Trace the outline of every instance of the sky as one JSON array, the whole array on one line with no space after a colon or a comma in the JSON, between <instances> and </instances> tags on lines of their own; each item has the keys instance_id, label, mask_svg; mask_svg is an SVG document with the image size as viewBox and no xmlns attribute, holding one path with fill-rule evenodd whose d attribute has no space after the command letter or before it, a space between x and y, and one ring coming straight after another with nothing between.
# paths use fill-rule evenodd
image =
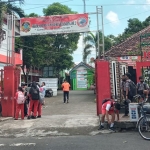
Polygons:
<instances>
[{"instance_id":1,"label":"sky","mask_svg":"<svg viewBox=\"0 0 150 150\"><path fill-rule=\"evenodd\" d=\"M103 10L104 30L104 34L107 35L113 34L113 35L117 36L117 35L122 33L127 26L128 22L126 21L132 18L137 18L142 21L144 21L150 14L150 0L85 0L86 6L86 11L89 15L91 21L90 26L90 30L94 32L97 28L97 23L96 14L90 14L91 13L96 12L96 6L100 7L103 6ZM78 12L79 13L83 13L84 9L83 0L25 0L25 4L21 6L23 10L24 10L26 14L33 13L33 12L38 14L42 16L43 14L43 8L47 8L46 7L54 2L58 2L69 7L74 11ZM82 41L83 37L81 35L78 45L78 49L74 52L73 56L75 64L76 63L78 63L82 61L82 51L84 47ZM91 57L95 57L95 50L93 49L92 53L88 58L89 61ZM101 22L98 23L100 24L99 29L102 29ZM101 19L101 17L99 14L99 19Z\"/></svg>"}]
</instances>

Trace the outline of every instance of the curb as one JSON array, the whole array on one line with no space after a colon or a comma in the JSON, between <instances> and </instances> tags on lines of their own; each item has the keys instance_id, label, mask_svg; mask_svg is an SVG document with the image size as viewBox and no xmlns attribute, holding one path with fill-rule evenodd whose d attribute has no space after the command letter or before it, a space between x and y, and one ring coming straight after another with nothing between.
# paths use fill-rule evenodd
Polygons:
<instances>
[{"instance_id":1,"label":"curb","mask_svg":"<svg viewBox=\"0 0 150 150\"><path fill-rule=\"evenodd\" d=\"M123 129L136 128L136 126L137 122L124 121L122 122L115 122L115 126L118 128Z\"/></svg>"},{"instance_id":2,"label":"curb","mask_svg":"<svg viewBox=\"0 0 150 150\"><path fill-rule=\"evenodd\" d=\"M124 121L118 122L115 121L114 124L115 128L122 129L127 129L136 128L137 122ZM104 124L105 128L107 128L111 125L107 124L109 123L105 121L105 126Z\"/></svg>"},{"instance_id":3,"label":"curb","mask_svg":"<svg viewBox=\"0 0 150 150\"><path fill-rule=\"evenodd\" d=\"M1 122L13 119L13 117L0 117L0 122Z\"/></svg>"}]
</instances>

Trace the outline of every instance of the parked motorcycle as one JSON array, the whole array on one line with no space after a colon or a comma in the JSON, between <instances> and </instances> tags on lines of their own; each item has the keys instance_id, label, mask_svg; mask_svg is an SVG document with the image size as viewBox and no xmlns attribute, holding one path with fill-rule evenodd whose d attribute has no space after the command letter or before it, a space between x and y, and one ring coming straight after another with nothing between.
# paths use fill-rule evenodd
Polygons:
<instances>
[{"instance_id":1,"label":"parked motorcycle","mask_svg":"<svg viewBox=\"0 0 150 150\"><path fill-rule=\"evenodd\" d=\"M53 91L50 87L49 89L47 89L45 93L45 97L52 97L53 95Z\"/></svg>"}]
</instances>

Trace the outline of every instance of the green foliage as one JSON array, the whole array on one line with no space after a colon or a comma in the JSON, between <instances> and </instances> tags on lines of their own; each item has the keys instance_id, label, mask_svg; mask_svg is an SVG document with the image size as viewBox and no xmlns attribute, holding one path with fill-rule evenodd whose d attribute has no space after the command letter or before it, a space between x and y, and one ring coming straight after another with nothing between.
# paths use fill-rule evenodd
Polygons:
<instances>
[{"instance_id":1,"label":"green foliage","mask_svg":"<svg viewBox=\"0 0 150 150\"><path fill-rule=\"evenodd\" d=\"M79 38L80 33L72 33L70 34L47 35L41 35L25 37L21 37L16 39L16 52L19 47L23 48L23 67L25 64L29 71L31 67L39 68L41 69L44 67L49 66L53 66L56 76L59 76L59 72L66 69L70 69L73 65L73 59L71 55L77 48L77 46ZM55 3L49 6L43 10L45 16L63 14L71 14L75 13L68 7L59 3ZM26 17L37 17L38 15L39 14L31 13L30 15L26 15Z\"/></svg>"},{"instance_id":2,"label":"green foliage","mask_svg":"<svg viewBox=\"0 0 150 150\"><path fill-rule=\"evenodd\" d=\"M55 63L54 61L53 65L55 68L55 72L56 70L57 74L62 70L66 69L70 69L72 67L73 63L73 59L71 55L77 48L77 46L79 38L80 33L72 33L70 34L64 34L54 35L53 38L54 42L53 40L52 48L56 52L55 59ZM48 6L47 8L43 9L43 12L45 16L53 15L70 14L74 14L77 12L72 11L70 8L65 5L63 5L59 3L53 3L53 4Z\"/></svg>"},{"instance_id":3,"label":"green foliage","mask_svg":"<svg viewBox=\"0 0 150 150\"><path fill-rule=\"evenodd\" d=\"M125 29L123 33L118 35L117 37L113 36L114 35L109 35L109 37L110 37L112 41L112 45L117 45L124 41L129 37L145 28L150 25L149 20L150 22L150 16L146 18L145 21L141 22L140 20L136 18L130 19L128 21L128 27L126 28Z\"/></svg>"},{"instance_id":4,"label":"green foliage","mask_svg":"<svg viewBox=\"0 0 150 150\"><path fill-rule=\"evenodd\" d=\"M43 9L43 12L45 16L54 15L69 14L74 14L77 12L72 11L70 8L65 5L63 5L59 3L53 3L53 4L48 6L48 7Z\"/></svg>"},{"instance_id":5,"label":"green foliage","mask_svg":"<svg viewBox=\"0 0 150 150\"><path fill-rule=\"evenodd\" d=\"M129 19L128 22L128 28L125 29L124 34L127 35L131 35L138 32L144 28L143 23L136 18L132 18L134 19Z\"/></svg>"},{"instance_id":6,"label":"green foliage","mask_svg":"<svg viewBox=\"0 0 150 150\"><path fill-rule=\"evenodd\" d=\"M93 48L95 49L96 53L98 53L98 43L97 45L98 41L98 34L97 32L95 36L92 32L89 32L87 36L83 39L83 42L86 44L83 52L83 62L86 62L86 60L88 56L89 55L90 55ZM110 49L112 45L112 42L110 38L105 36L104 35L105 50L106 51ZM99 41L101 45L102 43L102 34L103 33L99 32L99 37L100 41ZM100 47L100 56L102 53L102 47Z\"/></svg>"},{"instance_id":7,"label":"green foliage","mask_svg":"<svg viewBox=\"0 0 150 150\"><path fill-rule=\"evenodd\" d=\"M89 75L87 75L87 81L89 85L95 84L94 83L94 81L93 74Z\"/></svg>"}]
</instances>

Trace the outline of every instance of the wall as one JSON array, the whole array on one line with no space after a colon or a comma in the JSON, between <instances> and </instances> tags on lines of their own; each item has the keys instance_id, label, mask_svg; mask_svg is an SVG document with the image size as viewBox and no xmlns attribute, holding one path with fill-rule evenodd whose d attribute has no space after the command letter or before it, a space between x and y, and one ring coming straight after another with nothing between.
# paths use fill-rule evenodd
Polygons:
<instances>
[{"instance_id":1,"label":"wall","mask_svg":"<svg viewBox=\"0 0 150 150\"><path fill-rule=\"evenodd\" d=\"M15 44L15 38L14 38L16 30L14 30L14 25L15 27L14 21L10 20L9 20L7 24L7 20L6 18L2 27L3 31L5 31L5 39L1 42L0 49L0 63L8 64L6 63L8 62L10 64L16 64L21 65L22 63L22 51L21 54L17 54L14 52ZM11 15L10 18L12 17ZM5 17L7 17L6 15Z\"/></svg>"},{"instance_id":2,"label":"wall","mask_svg":"<svg viewBox=\"0 0 150 150\"><path fill-rule=\"evenodd\" d=\"M123 76L127 71L128 73L128 67L127 63L118 62L116 58L110 58L109 62L110 74L111 94L114 98L120 101L121 99L121 88L120 86L122 74Z\"/></svg>"}]
</instances>

